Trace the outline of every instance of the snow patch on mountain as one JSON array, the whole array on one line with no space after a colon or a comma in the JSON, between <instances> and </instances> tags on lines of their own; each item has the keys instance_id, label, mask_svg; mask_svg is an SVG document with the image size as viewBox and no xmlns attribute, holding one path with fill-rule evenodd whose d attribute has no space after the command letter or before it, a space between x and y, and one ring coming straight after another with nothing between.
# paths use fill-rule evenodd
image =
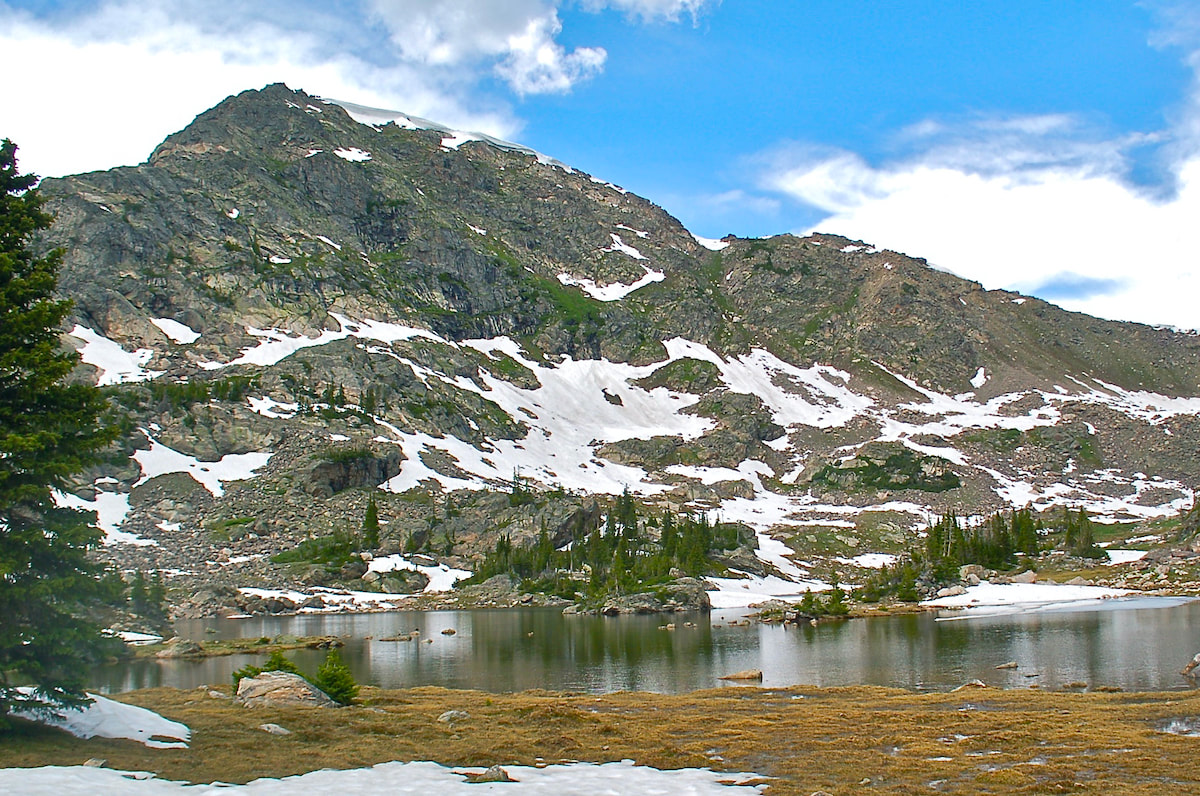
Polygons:
<instances>
[{"instance_id":1,"label":"snow patch on mountain","mask_svg":"<svg viewBox=\"0 0 1200 796\"><path fill-rule=\"evenodd\" d=\"M355 121L378 131L390 123L403 129L418 130L428 130L445 134L440 145L447 150L457 149L469 141L480 141L503 151L514 152L534 157L541 164L561 169L568 173L575 173L575 169L562 162L522 145L500 139L485 133L456 130L445 125L398 111L373 108L345 101L328 98L322 98L323 103L340 106Z\"/></svg>"},{"instance_id":2,"label":"snow patch on mountain","mask_svg":"<svg viewBox=\"0 0 1200 796\"><path fill-rule=\"evenodd\" d=\"M368 565L368 571L381 574L401 570L417 571L425 575L430 580L423 591L427 593L444 592L452 590L456 582L472 575L470 571L452 568L444 564L430 565L424 565L418 564L398 554L371 559Z\"/></svg>"},{"instance_id":3,"label":"snow patch on mountain","mask_svg":"<svg viewBox=\"0 0 1200 796\"><path fill-rule=\"evenodd\" d=\"M248 405L252 411L265 417L279 419L289 419L295 416L299 409L299 403L279 402L269 397L251 397L247 398Z\"/></svg>"},{"instance_id":4,"label":"snow patch on mountain","mask_svg":"<svg viewBox=\"0 0 1200 796\"><path fill-rule=\"evenodd\" d=\"M143 430L150 443L150 448L135 451L132 457L141 468L141 477L134 487L139 486L158 476L173 473L184 473L206 488L215 498L224 495L223 483L254 478L257 471L268 463L273 454L265 452L254 452L242 454L228 454L214 462L203 462L194 457L175 451L153 438L148 431Z\"/></svg>"},{"instance_id":5,"label":"snow patch on mountain","mask_svg":"<svg viewBox=\"0 0 1200 796\"><path fill-rule=\"evenodd\" d=\"M339 330L324 330L317 336L291 335L276 329L264 330L247 326L247 333L263 340L258 345L242 349L238 357L226 363L213 362L199 363L208 370L241 365L271 366L302 349L321 346L351 337L389 343L416 338L423 338L446 344L451 344L439 336L427 330L371 320L355 322L337 313L329 313L339 324Z\"/></svg>"},{"instance_id":6,"label":"snow patch on mountain","mask_svg":"<svg viewBox=\"0 0 1200 796\"><path fill-rule=\"evenodd\" d=\"M649 259L637 249L624 243L621 237L614 233L610 233L612 243L610 247L601 249L602 253L619 252L637 260L644 260Z\"/></svg>"},{"instance_id":7,"label":"snow patch on mountain","mask_svg":"<svg viewBox=\"0 0 1200 796\"><path fill-rule=\"evenodd\" d=\"M340 158L349 162L366 162L371 160L371 153L355 147L341 148L334 150L333 154Z\"/></svg>"},{"instance_id":8,"label":"snow patch on mountain","mask_svg":"<svg viewBox=\"0 0 1200 796\"><path fill-rule=\"evenodd\" d=\"M665 279L665 273L643 266L644 276L635 282L627 284L621 283L613 283L605 285L600 285L588 278L574 277L564 272L557 275L559 282L564 285L580 287L586 294L597 300L607 302L617 301L646 286Z\"/></svg>"},{"instance_id":9,"label":"snow patch on mountain","mask_svg":"<svg viewBox=\"0 0 1200 796\"><path fill-rule=\"evenodd\" d=\"M173 342L183 345L191 344L202 336L185 324L166 318L151 318L150 322L158 328Z\"/></svg>"},{"instance_id":10,"label":"snow patch on mountain","mask_svg":"<svg viewBox=\"0 0 1200 796\"><path fill-rule=\"evenodd\" d=\"M722 251L730 245L729 241L702 237L692 233L692 237L701 246L712 251Z\"/></svg>"},{"instance_id":11,"label":"snow patch on mountain","mask_svg":"<svg viewBox=\"0 0 1200 796\"><path fill-rule=\"evenodd\" d=\"M533 372L541 386L533 389L522 388L484 372L481 385L465 379L456 384L491 401L512 417L522 419L532 428L521 440L493 440L481 449L450 436L439 438L405 432L377 420L390 434L379 438L400 445L407 456L400 473L384 486L399 493L431 478L449 488L480 489L509 480L514 471L539 482L604 494L619 494L627 488L642 494L658 494L670 487L649 482L645 470L614 463L594 455L598 445L630 439L670 436L693 440L712 428L712 420L680 413L699 399L695 396L670 392L664 388L645 390L630 383L651 374L661 363L640 367L603 360L564 361L552 367L528 359L511 339L464 341L463 345L489 356L503 352ZM440 474L421 459L426 450L449 455L463 475Z\"/></svg>"},{"instance_id":12,"label":"snow patch on mountain","mask_svg":"<svg viewBox=\"0 0 1200 796\"><path fill-rule=\"evenodd\" d=\"M76 495L53 490L52 497L57 506L85 511L95 512L97 516L96 527L104 531L103 543L107 545L126 544L137 546L158 546L157 540L147 539L119 529L131 510L130 497L128 493L124 493L96 490L94 498L90 501Z\"/></svg>"},{"instance_id":13,"label":"snow patch on mountain","mask_svg":"<svg viewBox=\"0 0 1200 796\"><path fill-rule=\"evenodd\" d=\"M154 379L163 374L163 371L151 371L143 368L154 356L155 352L150 349L142 348L130 353L117 343L87 327L76 324L68 334L73 337L84 341L85 345L79 349L80 358L84 363L92 365L100 370L96 385L103 386L136 382Z\"/></svg>"}]
</instances>

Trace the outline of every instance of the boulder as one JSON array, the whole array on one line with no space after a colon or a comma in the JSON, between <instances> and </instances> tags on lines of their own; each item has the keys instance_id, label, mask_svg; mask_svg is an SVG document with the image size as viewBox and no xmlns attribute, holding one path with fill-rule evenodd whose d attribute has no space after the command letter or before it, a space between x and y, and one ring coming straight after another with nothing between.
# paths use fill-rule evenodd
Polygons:
<instances>
[{"instance_id":1,"label":"boulder","mask_svg":"<svg viewBox=\"0 0 1200 796\"><path fill-rule=\"evenodd\" d=\"M977 689L986 689L990 686L977 679L973 679L951 690L951 693Z\"/></svg>"},{"instance_id":2,"label":"boulder","mask_svg":"<svg viewBox=\"0 0 1200 796\"><path fill-rule=\"evenodd\" d=\"M483 772L479 774L467 775L468 782L473 783L514 782L518 781L512 778L505 769L498 765L493 765Z\"/></svg>"},{"instance_id":3,"label":"boulder","mask_svg":"<svg viewBox=\"0 0 1200 796\"><path fill-rule=\"evenodd\" d=\"M247 707L270 707L303 705L317 707L335 707L336 703L326 694L298 675L286 672L268 671L254 677L244 677L239 681L236 700Z\"/></svg>"},{"instance_id":4,"label":"boulder","mask_svg":"<svg viewBox=\"0 0 1200 796\"><path fill-rule=\"evenodd\" d=\"M1011 581L1012 583L1025 584L1031 584L1037 581L1036 571L1028 570L1012 576Z\"/></svg>"},{"instance_id":5,"label":"boulder","mask_svg":"<svg viewBox=\"0 0 1200 796\"><path fill-rule=\"evenodd\" d=\"M606 616L614 616L622 614L646 614L662 612L664 608L663 603L656 594L647 592L610 597L601 609L601 613Z\"/></svg>"},{"instance_id":6,"label":"boulder","mask_svg":"<svg viewBox=\"0 0 1200 796\"><path fill-rule=\"evenodd\" d=\"M600 611L603 615L612 616L623 614L643 614L685 611L707 611L711 609L711 602L703 581L690 577L681 577L653 591L610 597Z\"/></svg>"},{"instance_id":7,"label":"boulder","mask_svg":"<svg viewBox=\"0 0 1200 796\"><path fill-rule=\"evenodd\" d=\"M200 656L204 654L203 646L200 643L185 639L180 639L176 638L169 641L162 650L157 653L155 657L167 659L171 658L192 657Z\"/></svg>"},{"instance_id":8,"label":"boulder","mask_svg":"<svg viewBox=\"0 0 1200 796\"><path fill-rule=\"evenodd\" d=\"M970 564L959 567L959 579L966 581L973 574L976 578L983 579L986 572L983 566L976 564Z\"/></svg>"},{"instance_id":9,"label":"boulder","mask_svg":"<svg viewBox=\"0 0 1200 796\"><path fill-rule=\"evenodd\" d=\"M761 669L752 669L737 672L720 677L721 680L736 681L760 681L764 678Z\"/></svg>"},{"instance_id":10,"label":"boulder","mask_svg":"<svg viewBox=\"0 0 1200 796\"><path fill-rule=\"evenodd\" d=\"M324 457L311 466L305 476L307 492L314 497L326 498L350 488L365 487L372 488L399 474L404 457L400 452L389 452L377 455L368 450L337 451Z\"/></svg>"}]
</instances>

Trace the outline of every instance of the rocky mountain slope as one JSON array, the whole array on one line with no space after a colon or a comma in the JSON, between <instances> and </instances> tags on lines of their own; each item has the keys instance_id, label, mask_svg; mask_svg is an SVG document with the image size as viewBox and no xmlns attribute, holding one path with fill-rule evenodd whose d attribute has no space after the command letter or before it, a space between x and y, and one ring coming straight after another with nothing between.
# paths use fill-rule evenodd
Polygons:
<instances>
[{"instance_id":1,"label":"rocky mountain slope","mask_svg":"<svg viewBox=\"0 0 1200 796\"><path fill-rule=\"evenodd\" d=\"M405 559L396 591L472 567L501 533L530 541L545 527L563 544L580 524L599 522L611 497L627 490L650 506L710 512L758 533L758 559L738 566L804 581L810 568L786 556L817 544L852 556L869 548L902 549L920 523L935 512L981 513L1008 506L1083 506L1105 521L1151 521L1190 507L1200 472L1200 337L1140 325L1102 321L1007 291L989 291L903 254L832 236L699 241L662 209L624 190L520 147L395 114L337 105L276 84L229 98L162 143L144 165L42 182L57 221L46 242L67 250L59 288L75 301L74 326L63 339L84 356L80 376L109 386L132 423L122 450L65 501L97 508L113 543L106 552L128 567L168 570L179 578L249 585L322 580L320 574L270 562L269 556L308 538L359 527L370 494L378 498L383 552L424 551L431 560Z\"/></svg>"}]
</instances>

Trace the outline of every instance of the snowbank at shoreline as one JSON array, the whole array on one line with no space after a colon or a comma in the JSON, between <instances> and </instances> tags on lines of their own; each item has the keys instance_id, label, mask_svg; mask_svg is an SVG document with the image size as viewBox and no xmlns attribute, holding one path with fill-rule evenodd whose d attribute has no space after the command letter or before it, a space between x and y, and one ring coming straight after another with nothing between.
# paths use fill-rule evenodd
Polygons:
<instances>
[{"instance_id":1,"label":"snowbank at shoreline","mask_svg":"<svg viewBox=\"0 0 1200 796\"><path fill-rule=\"evenodd\" d=\"M1041 611L1082 607L1102 601L1134 594L1130 590L1091 586L1080 586L1051 583L1018 583L998 584L984 581L976 586L968 587L962 594L923 601L920 605L931 608L952 609L962 609L966 612L960 617L945 617L953 618L1033 611ZM977 611L973 609L989 609L985 611Z\"/></svg>"}]
</instances>

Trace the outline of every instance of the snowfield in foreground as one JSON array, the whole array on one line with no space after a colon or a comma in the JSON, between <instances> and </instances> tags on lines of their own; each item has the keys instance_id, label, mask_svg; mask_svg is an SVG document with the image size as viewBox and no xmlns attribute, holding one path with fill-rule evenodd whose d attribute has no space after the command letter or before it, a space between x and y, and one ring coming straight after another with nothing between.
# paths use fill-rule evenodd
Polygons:
<instances>
[{"instance_id":1,"label":"snowfield in foreground","mask_svg":"<svg viewBox=\"0 0 1200 796\"><path fill-rule=\"evenodd\" d=\"M596 794L670 794L674 796L732 796L761 793L765 786L744 784L760 777L752 774L722 773L704 769L662 770L627 761L601 764L583 763L552 765L544 767L504 766L514 783L471 784L466 775L483 773L483 768L450 768L432 762L386 763L367 768L338 771L324 770L282 779L259 779L244 785L196 785L157 779L149 772L126 772L90 767L47 767L32 769L0 769L0 792L67 796L166 796L170 794L222 794L254 796L290 796L297 793L352 793L364 796L403 794L427 794L476 796L486 793L518 793L524 796L592 796Z\"/></svg>"}]
</instances>

